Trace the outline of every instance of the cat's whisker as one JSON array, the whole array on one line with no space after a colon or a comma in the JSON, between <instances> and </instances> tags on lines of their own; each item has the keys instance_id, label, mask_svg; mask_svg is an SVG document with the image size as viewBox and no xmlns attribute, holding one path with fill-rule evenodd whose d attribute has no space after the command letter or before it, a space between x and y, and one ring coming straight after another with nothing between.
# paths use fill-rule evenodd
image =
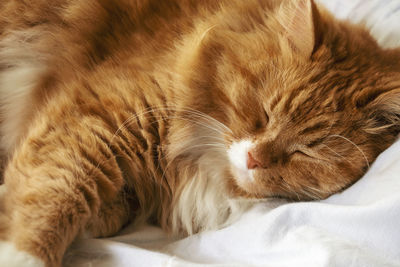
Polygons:
<instances>
[{"instance_id":1,"label":"cat's whisker","mask_svg":"<svg viewBox=\"0 0 400 267\"><path fill-rule=\"evenodd\" d=\"M190 146L186 148L178 154L180 155L184 154L187 151L194 148L202 147L206 146L207 147L214 147L219 148L215 151L219 152L221 151L220 149L226 150L224 149L227 149L223 146L222 148L219 143L210 143L206 144L196 145ZM170 165L171 164L172 164L177 157L179 155L174 155L176 156L169 161L164 169L161 180L163 180ZM168 153L165 157L163 158L167 157Z\"/></svg>"},{"instance_id":2,"label":"cat's whisker","mask_svg":"<svg viewBox=\"0 0 400 267\"><path fill-rule=\"evenodd\" d=\"M145 115L154 111L156 110L152 108L146 108L140 113L138 113L127 118L119 127L109 141L111 145L111 143L116 136L132 121L136 119L141 116Z\"/></svg>"},{"instance_id":3,"label":"cat's whisker","mask_svg":"<svg viewBox=\"0 0 400 267\"><path fill-rule=\"evenodd\" d=\"M329 135L329 137L337 137L342 139L348 142L353 145L353 146L357 148L357 150L361 153L365 160L368 168L369 170L370 166L370 165L367 157L363 150L357 145L354 142L347 138L341 135L333 134L335 135Z\"/></svg>"},{"instance_id":4,"label":"cat's whisker","mask_svg":"<svg viewBox=\"0 0 400 267\"><path fill-rule=\"evenodd\" d=\"M320 199L320 196L313 192L312 191L313 191L312 188L311 188L307 186L306 188L302 188L301 191L304 195L305 195L310 199ZM307 189L311 189L311 191L310 191Z\"/></svg>"},{"instance_id":5,"label":"cat's whisker","mask_svg":"<svg viewBox=\"0 0 400 267\"><path fill-rule=\"evenodd\" d=\"M152 111L162 111L160 110L169 111L184 112L198 117L205 120L204 122L210 122L210 124L207 124L207 127L212 129L218 132L222 132L222 130L225 130L231 133L232 133L232 130L224 124L223 123L208 115L196 110L187 108L178 108L170 106L164 106L166 107L162 107L150 108L150 110L151 111L140 114L138 114L139 116L144 115ZM178 118L178 115L179 116L183 117L181 118L190 119L178 114L173 114L173 116L168 116L166 117L173 118ZM156 117L161 115L153 115L153 117ZM199 121L195 123L199 124L201 122Z\"/></svg>"},{"instance_id":6,"label":"cat's whisker","mask_svg":"<svg viewBox=\"0 0 400 267\"><path fill-rule=\"evenodd\" d=\"M287 190L285 187L279 184L275 185L282 190L284 192L288 191Z\"/></svg>"},{"instance_id":7,"label":"cat's whisker","mask_svg":"<svg viewBox=\"0 0 400 267\"><path fill-rule=\"evenodd\" d=\"M233 133L231 129L221 122L210 116L199 111L193 109L185 108L186 109L182 109L187 112L191 112L191 114L197 115L213 122L217 125L221 127L230 133Z\"/></svg>"},{"instance_id":8,"label":"cat's whisker","mask_svg":"<svg viewBox=\"0 0 400 267\"><path fill-rule=\"evenodd\" d=\"M173 158L170 160L172 161L179 155L181 155L188 151L189 150L193 148L202 147L217 147L221 149L225 152L226 151L226 147L222 144L218 143L203 143L205 144L200 144L186 147L186 148L182 150ZM162 159L168 158L172 153L173 152L168 152Z\"/></svg>"},{"instance_id":9,"label":"cat's whisker","mask_svg":"<svg viewBox=\"0 0 400 267\"><path fill-rule=\"evenodd\" d=\"M162 178L163 179L169 166L178 156L183 154L187 151L194 148L199 147L208 147L208 149L213 148L218 148L217 152L225 152L226 150L226 146L220 143L206 143L204 144L196 145L187 147L178 154L176 155L171 159L169 161L164 169L163 173ZM160 168L161 162L162 160L167 159L171 156L172 152L167 152L163 157L159 159L159 164L156 170L156 171ZM201 140L202 136L200 136L196 138Z\"/></svg>"},{"instance_id":10,"label":"cat's whisker","mask_svg":"<svg viewBox=\"0 0 400 267\"><path fill-rule=\"evenodd\" d=\"M339 157L347 161L352 164L351 162L342 155L340 154L336 151L332 149L332 148L325 144L321 144L321 146L323 146L330 150L332 152Z\"/></svg>"},{"instance_id":11,"label":"cat's whisker","mask_svg":"<svg viewBox=\"0 0 400 267\"><path fill-rule=\"evenodd\" d=\"M175 114L172 116L168 116L166 117L178 119L183 119L187 121L190 121L198 125L203 126L209 129L217 132L223 134L222 130L223 129L228 130L226 131L232 132L227 126L211 117L198 111L187 109L179 109L166 106L167 107L162 107L148 108L144 110L140 113L133 115L124 121L119 127L111 138L109 142L111 144L114 138L126 127L134 120L141 116L158 111L180 111L182 110L189 113L197 116L207 121L203 124L202 122L183 117L179 117ZM165 118L161 115L152 115L153 119L158 117ZM214 123L222 128L222 129L218 129L217 127L213 127ZM205 123L212 120L213 123L207 124ZM158 121L160 120L155 120Z\"/></svg>"},{"instance_id":12,"label":"cat's whisker","mask_svg":"<svg viewBox=\"0 0 400 267\"><path fill-rule=\"evenodd\" d=\"M209 124L205 123L202 123L202 122L187 118L183 117L173 116L171 117L169 117L169 118L185 120L186 121L191 122L200 126L202 126L209 129L214 131L222 135L224 135L224 133L219 129L214 127Z\"/></svg>"},{"instance_id":13,"label":"cat's whisker","mask_svg":"<svg viewBox=\"0 0 400 267\"><path fill-rule=\"evenodd\" d=\"M313 191L320 193L326 193L322 190L317 188L307 185L307 188L312 190Z\"/></svg>"},{"instance_id":14,"label":"cat's whisker","mask_svg":"<svg viewBox=\"0 0 400 267\"><path fill-rule=\"evenodd\" d=\"M212 121L224 129L232 133L232 130L224 124L223 123L208 115L204 113L194 109L188 108L177 108L171 105L165 105L167 106L162 106L154 108L154 110L166 110L173 111L190 113L190 114L198 116L207 120Z\"/></svg>"},{"instance_id":15,"label":"cat's whisker","mask_svg":"<svg viewBox=\"0 0 400 267\"><path fill-rule=\"evenodd\" d=\"M224 151L226 150L226 147L224 145L217 143L204 143L206 144L201 144L187 147L179 153L179 155L184 154L187 151L193 148L202 147L217 147ZM160 161L164 159L169 157L172 153L173 152L169 152L161 158L160 157ZM178 155L177 155L170 161L173 161Z\"/></svg>"},{"instance_id":16,"label":"cat's whisker","mask_svg":"<svg viewBox=\"0 0 400 267\"><path fill-rule=\"evenodd\" d=\"M213 122L220 127L231 133L232 133L232 130L224 124L223 123L208 115L204 113L194 109L188 108L178 108L171 106L166 106L166 109L173 111L181 111L186 112L190 114L195 115L202 118L206 119L207 121L211 121Z\"/></svg>"},{"instance_id":17,"label":"cat's whisker","mask_svg":"<svg viewBox=\"0 0 400 267\"><path fill-rule=\"evenodd\" d=\"M168 118L173 119L178 119L187 121L202 126L218 133L219 133L220 136L202 136L194 137L194 139L205 139L205 138L209 139L213 139L220 142L221 143L216 143L212 145L215 147L219 146L219 149L225 151L226 147L222 144L223 140L223 136L224 134L221 130L204 123L191 119L179 116L174 115L172 116L167 116ZM161 161L171 155L168 153L159 159L159 163L156 170L157 172L160 167L161 163ZM154 115L151 117L157 119L151 123L153 123L158 121L164 118L164 116L160 115ZM162 110L177 110L171 108L171 109L162 107L158 109ZM165 173L167 168L170 163L168 163L166 168L165 169L163 174L162 179L164 179ZM209 144L203 144L204 147L206 145L210 147L212 146ZM186 151L193 147L190 147L183 150ZM202 116L203 120L204 118L208 119L210 118L206 117ZM129 121L123 126L127 126L126 125L131 122ZM148 113L153 110L154 112L154 109L151 110L144 113ZM122 129L124 127L121 127L121 131ZM182 152L181 150L180 155ZM176 154L175 159L177 156ZM198 115L200 114L195 114ZM161 118L159 119L156 118Z\"/></svg>"},{"instance_id":18,"label":"cat's whisker","mask_svg":"<svg viewBox=\"0 0 400 267\"><path fill-rule=\"evenodd\" d=\"M206 144L201 144L203 145L207 145L208 146L212 144L213 146L217 146L224 150L224 151L226 150L226 146L224 144L220 143L204 143ZM215 137L209 136L200 136L198 137L197 137L193 140L199 139L197 140L206 139L206 140L211 139L217 140L219 141L220 139ZM168 157L173 153L171 152L169 152L161 158L160 157L160 161ZM200 145L198 145L198 146L202 146ZM183 153L178 153L181 154ZM185 150L186 152L186 149Z\"/></svg>"},{"instance_id":19,"label":"cat's whisker","mask_svg":"<svg viewBox=\"0 0 400 267\"><path fill-rule=\"evenodd\" d=\"M326 192L320 189L307 185L305 189L302 190L305 192L307 192L307 194L310 198L311 195L313 199L321 199L321 195L322 196L326 194ZM311 191L311 192L309 191L310 189Z\"/></svg>"},{"instance_id":20,"label":"cat's whisker","mask_svg":"<svg viewBox=\"0 0 400 267\"><path fill-rule=\"evenodd\" d=\"M211 30L217 26L219 25L216 24L214 25L213 25L206 29L202 34L199 41L201 43L203 40Z\"/></svg>"},{"instance_id":21,"label":"cat's whisker","mask_svg":"<svg viewBox=\"0 0 400 267\"><path fill-rule=\"evenodd\" d=\"M293 193L295 193L299 201L301 200L301 199L299 195L285 179L281 176L280 176L284 186L287 188L288 192Z\"/></svg>"}]
</instances>

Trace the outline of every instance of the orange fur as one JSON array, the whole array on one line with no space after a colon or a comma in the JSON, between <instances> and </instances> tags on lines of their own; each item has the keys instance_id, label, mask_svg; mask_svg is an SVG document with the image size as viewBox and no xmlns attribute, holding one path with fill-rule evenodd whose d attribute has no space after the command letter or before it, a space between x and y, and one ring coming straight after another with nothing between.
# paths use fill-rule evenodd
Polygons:
<instances>
[{"instance_id":1,"label":"orange fur","mask_svg":"<svg viewBox=\"0 0 400 267\"><path fill-rule=\"evenodd\" d=\"M165 229L190 233L223 225L248 206L245 200L275 196L301 200L324 198L347 187L361 177L376 157L394 141L399 131L400 99L400 50L382 50L363 28L336 20L310 0L290 1L222 0L218 1L170 0L109 0L5 1L0 2L0 73L1 148L6 167L4 174L6 193L1 197L0 239L13 243L18 249L39 258L48 266L60 266L65 249L80 234L87 233L97 237L113 235L128 222L150 220L157 222ZM239 140L251 140L255 145L249 152L257 162L253 181L241 182L228 160L227 149Z\"/></svg>"}]
</instances>

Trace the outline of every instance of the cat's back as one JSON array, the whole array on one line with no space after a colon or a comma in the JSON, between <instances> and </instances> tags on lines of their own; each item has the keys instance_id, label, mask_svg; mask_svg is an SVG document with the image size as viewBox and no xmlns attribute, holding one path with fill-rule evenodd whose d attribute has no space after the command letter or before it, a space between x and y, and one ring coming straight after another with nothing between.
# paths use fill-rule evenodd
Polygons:
<instances>
[{"instance_id":1,"label":"cat's back","mask_svg":"<svg viewBox=\"0 0 400 267\"><path fill-rule=\"evenodd\" d=\"M119 1L103 0L61 0L17 1L0 1L0 109L2 120L0 128L2 150L9 151L26 130L36 111L41 109L43 104L61 91L69 93L83 93L87 96L91 95L87 87L96 89L100 95L117 94L120 99L144 98L155 99L157 105L161 103L163 94L171 93L170 78L168 72L172 72L177 59L176 49L183 44L183 35L194 34L202 38L217 24L228 24L240 30L246 30L247 25L240 25L238 17L244 14L255 19L263 9L272 9L279 1L206 0L202 1L188 0L123 0ZM80 81L90 85L85 87ZM193 50L189 45L188 50Z\"/></svg>"},{"instance_id":2,"label":"cat's back","mask_svg":"<svg viewBox=\"0 0 400 267\"><path fill-rule=\"evenodd\" d=\"M226 24L241 30L246 30L246 25L237 17L243 15L256 20L262 11L276 7L280 0L266 1L221 0L217 1L207 0L202 1L188 0L123 0L119 1L103 0L90 0L86 1L72 0L6 1L2 0L0 4L0 64L12 66L22 61L51 68L58 79L66 77L72 72L77 73L91 71L103 63L109 61L114 61L114 66L118 64L123 66L124 62L136 58L136 64L140 64L143 68L159 61L160 57L172 52L179 43L184 35L195 32L199 25L208 23L212 26Z\"/></svg>"},{"instance_id":3,"label":"cat's back","mask_svg":"<svg viewBox=\"0 0 400 267\"><path fill-rule=\"evenodd\" d=\"M0 149L6 152L11 150L19 138L28 128L29 122L48 100L61 91L69 93L76 91L84 91L83 80L91 88L99 89L101 94L111 94L109 88L128 83L147 83L148 76L157 60L174 39L190 24L189 13L195 13L194 4L186 1L153 1L149 0L133 1L61 0L11 1L0 1L0 105L1 119L0 132L2 140ZM129 86L134 88L139 86Z\"/></svg>"}]
</instances>

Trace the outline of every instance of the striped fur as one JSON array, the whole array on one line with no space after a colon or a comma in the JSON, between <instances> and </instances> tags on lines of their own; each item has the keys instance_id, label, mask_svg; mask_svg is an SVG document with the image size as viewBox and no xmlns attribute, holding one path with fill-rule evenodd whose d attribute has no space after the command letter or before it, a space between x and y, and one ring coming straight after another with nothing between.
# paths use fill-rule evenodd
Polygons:
<instances>
[{"instance_id":1,"label":"striped fur","mask_svg":"<svg viewBox=\"0 0 400 267\"><path fill-rule=\"evenodd\" d=\"M231 222L259 198L282 197L298 200L321 199L346 188L362 176L376 157L394 141L399 131L400 99L400 50L382 50L364 29L335 19L311 0L219 0L123 0L119 1L105 0L8 0L0 2L0 128L2 157L6 162L0 207L0 238L3 246L31 259L36 265L59 266L66 249L78 235L99 237L113 235L129 222L151 221L174 233L188 234L221 227ZM0 258L0 266L10 259Z\"/></svg>"}]
</instances>

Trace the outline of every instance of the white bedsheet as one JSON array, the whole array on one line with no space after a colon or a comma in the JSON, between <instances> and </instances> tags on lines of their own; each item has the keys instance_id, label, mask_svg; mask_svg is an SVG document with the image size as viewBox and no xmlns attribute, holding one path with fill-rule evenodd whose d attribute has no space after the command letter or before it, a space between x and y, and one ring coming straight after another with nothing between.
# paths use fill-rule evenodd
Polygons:
<instances>
[{"instance_id":1,"label":"white bedsheet","mask_svg":"<svg viewBox=\"0 0 400 267\"><path fill-rule=\"evenodd\" d=\"M304 203L286 203L279 201L259 203L234 224L221 230L206 232L178 240L168 238L158 227L146 226L139 229L126 228L117 237L105 239L90 239L78 241L70 250L65 258L65 266L177 266L250 266L293 267L304 266L308 267L341 266L400 266L400 140L380 156L366 175L358 182L341 194L337 194L324 201ZM400 45L400 0L320 0L340 18L349 18L353 21L364 22L382 46L392 47Z\"/></svg>"}]
</instances>

